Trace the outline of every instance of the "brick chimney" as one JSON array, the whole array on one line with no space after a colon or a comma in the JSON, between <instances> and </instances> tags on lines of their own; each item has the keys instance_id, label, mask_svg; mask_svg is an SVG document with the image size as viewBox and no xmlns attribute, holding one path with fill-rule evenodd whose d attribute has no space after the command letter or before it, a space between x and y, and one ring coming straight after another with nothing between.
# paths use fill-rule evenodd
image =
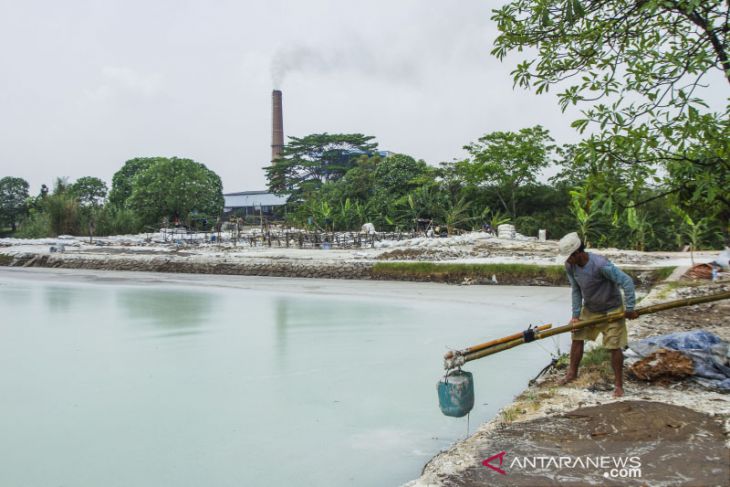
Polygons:
<instances>
[{"instance_id":1,"label":"brick chimney","mask_svg":"<svg viewBox=\"0 0 730 487\"><path fill-rule=\"evenodd\" d=\"M283 120L282 107L282 92L279 90L273 90L272 95L272 162L279 158L283 149L284 145Z\"/></svg>"}]
</instances>

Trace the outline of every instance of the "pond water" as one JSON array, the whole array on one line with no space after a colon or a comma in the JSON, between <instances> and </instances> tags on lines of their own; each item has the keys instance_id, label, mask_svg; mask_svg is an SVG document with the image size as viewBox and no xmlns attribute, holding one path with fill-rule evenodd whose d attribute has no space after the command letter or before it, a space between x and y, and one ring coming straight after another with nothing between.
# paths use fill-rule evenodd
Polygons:
<instances>
[{"instance_id":1,"label":"pond water","mask_svg":"<svg viewBox=\"0 0 730 487\"><path fill-rule=\"evenodd\" d=\"M414 479L431 456L467 434L467 420L441 416L435 386L443 372L441 358L446 349L463 347L518 331L528 324L563 323L570 314L569 289L486 286L453 286L419 283L391 283L289 279L48 271L0 269L0 449L2 486L240 486L244 485L395 486ZM468 364L476 383L476 405L469 418L472 432L479 423L494 416L546 364L557 343L548 339Z\"/></svg>"}]
</instances>

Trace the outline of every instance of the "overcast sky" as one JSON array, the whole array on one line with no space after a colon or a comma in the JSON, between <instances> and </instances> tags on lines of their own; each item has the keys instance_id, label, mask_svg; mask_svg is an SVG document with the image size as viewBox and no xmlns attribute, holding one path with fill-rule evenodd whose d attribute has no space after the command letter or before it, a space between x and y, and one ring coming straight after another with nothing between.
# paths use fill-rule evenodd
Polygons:
<instances>
[{"instance_id":1,"label":"overcast sky","mask_svg":"<svg viewBox=\"0 0 730 487\"><path fill-rule=\"evenodd\" d=\"M32 194L58 176L96 176L108 181L127 159L143 156L179 156L202 162L221 176L226 192L266 188L262 167L269 163L271 138L271 89L283 89L285 135L303 136L315 132L357 132L375 136L382 149L405 153L434 164L463 156L462 146L491 130L515 130L537 124L547 127L559 142L574 142L578 137L569 126L572 116L561 115L553 94L539 96L513 87L509 74L515 61L502 64L488 54L497 30L489 14L502 0L310 0L226 1L145 0L68 0L62 1L0 0L0 176L16 175L30 181Z\"/></svg>"}]
</instances>

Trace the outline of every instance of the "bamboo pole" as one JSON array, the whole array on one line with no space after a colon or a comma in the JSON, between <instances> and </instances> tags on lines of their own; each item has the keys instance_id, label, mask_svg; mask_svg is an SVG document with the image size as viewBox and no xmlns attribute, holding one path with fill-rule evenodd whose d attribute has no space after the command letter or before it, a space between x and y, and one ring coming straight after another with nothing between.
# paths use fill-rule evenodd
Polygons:
<instances>
[{"instance_id":1,"label":"bamboo pole","mask_svg":"<svg viewBox=\"0 0 730 487\"><path fill-rule=\"evenodd\" d=\"M635 309L639 316L676 308L712 302L726 299L730 299L730 291L702 296L681 299ZM535 340L543 339L548 337L567 332L577 330L600 323L606 323L621 320L624 316L624 312L615 312L602 317L592 319L578 322L574 324L570 324L535 333ZM509 349L525 343L524 339L521 335L516 339L474 352L468 353L463 355L463 363L471 361ZM445 368L451 368L447 366L449 361L445 361ZM452 358L452 363L456 360Z\"/></svg>"},{"instance_id":2,"label":"bamboo pole","mask_svg":"<svg viewBox=\"0 0 730 487\"><path fill-rule=\"evenodd\" d=\"M457 354L466 355L475 352L510 341L521 338L523 335L522 331L502 338L492 340L487 342L472 346L459 351L449 351L443 357L447 360L452 358ZM535 332L549 330L552 326L552 324L546 324L534 328Z\"/></svg>"}]
</instances>

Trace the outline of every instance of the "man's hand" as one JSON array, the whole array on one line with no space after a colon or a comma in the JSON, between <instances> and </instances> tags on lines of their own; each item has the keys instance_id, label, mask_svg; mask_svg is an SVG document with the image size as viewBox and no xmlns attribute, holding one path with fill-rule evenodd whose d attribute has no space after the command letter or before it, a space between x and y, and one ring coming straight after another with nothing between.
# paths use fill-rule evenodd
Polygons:
<instances>
[{"instance_id":1,"label":"man's hand","mask_svg":"<svg viewBox=\"0 0 730 487\"><path fill-rule=\"evenodd\" d=\"M580 318L574 317L570 320L569 325L572 325L580 322L581 321Z\"/></svg>"},{"instance_id":2,"label":"man's hand","mask_svg":"<svg viewBox=\"0 0 730 487\"><path fill-rule=\"evenodd\" d=\"M625 318L633 320L634 319L638 318L639 316L638 312L634 310L630 310L632 311L624 311L626 312L624 314Z\"/></svg>"}]
</instances>

